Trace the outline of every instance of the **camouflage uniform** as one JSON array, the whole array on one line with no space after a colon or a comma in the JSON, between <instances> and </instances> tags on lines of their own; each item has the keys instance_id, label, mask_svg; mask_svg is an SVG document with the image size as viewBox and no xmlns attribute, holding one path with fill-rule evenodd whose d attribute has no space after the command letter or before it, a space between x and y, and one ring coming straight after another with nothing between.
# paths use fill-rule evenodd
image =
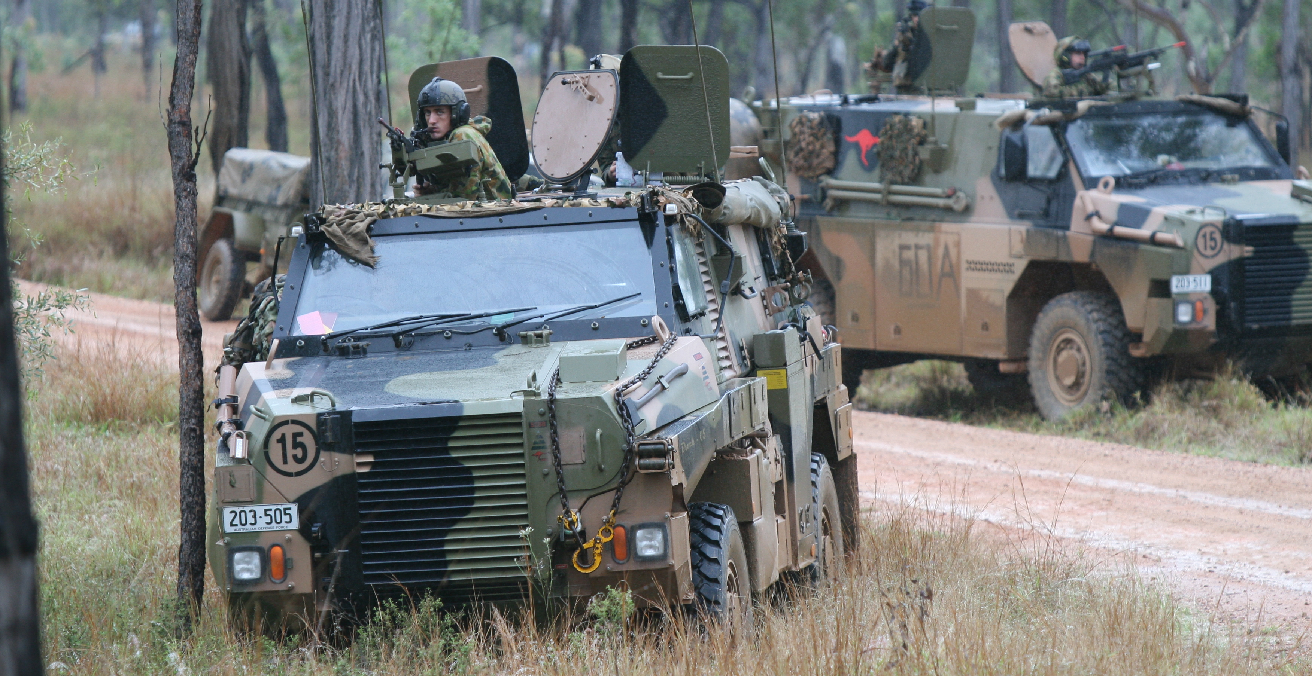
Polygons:
<instances>
[{"instance_id":1,"label":"camouflage uniform","mask_svg":"<svg viewBox=\"0 0 1312 676\"><path fill-rule=\"evenodd\" d=\"M887 50L877 49L874 57L867 67L871 72L880 71L892 74L893 83L900 91L904 92L913 86L915 78L919 73L908 73L913 52L917 47L917 36L920 31L918 14L930 5L919 0L913 0L907 4L907 15L897 21L894 42Z\"/></svg>"},{"instance_id":2,"label":"camouflage uniform","mask_svg":"<svg viewBox=\"0 0 1312 676\"><path fill-rule=\"evenodd\" d=\"M1054 51L1054 58L1057 65L1045 78L1042 89L1043 96L1047 98L1074 98L1103 95L1109 91L1110 85L1093 73L1087 73L1079 80L1070 84L1065 84L1063 70L1071 68L1069 49L1079 40L1078 36L1069 36L1059 41Z\"/></svg>"},{"instance_id":3,"label":"camouflage uniform","mask_svg":"<svg viewBox=\"0 0 1312 676\"><path fill-rule=\"evenodd\" d=\"M472 141L478 149L479 162L468 169L465 175L444 179L435 183L425 183L418 187L419 194L447 193L455 197L476 200L512 199L515 193L505 172L486 138L491 129L492 121L480 115L451 131L446 138L448 142Z\"/></svg>"}]
</instances>

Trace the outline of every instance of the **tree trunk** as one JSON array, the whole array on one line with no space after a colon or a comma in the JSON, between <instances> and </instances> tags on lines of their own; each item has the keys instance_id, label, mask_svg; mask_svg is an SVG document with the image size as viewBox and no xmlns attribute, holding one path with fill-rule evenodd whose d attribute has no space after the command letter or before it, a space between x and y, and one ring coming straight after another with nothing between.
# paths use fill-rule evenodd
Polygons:
<instances>
[{"instance_id":1,"label":"tree trunk","mask_svg":"<svg viewBox=\"0 0 1312 676\"><path fill-rule=\"evenodd\" d=\"M998 52L999 80L999 93L1011 93L1015 88L1015 69L1013 56L1010 49L1008 33L1009 27L1013 20L1012 0L998 0L996 7L996 36Z\"/></svg>"},{"instance_id":2,"label":"tree trunk","mask_svg":"<svg viewBox=\"0 0 1312 676\"><path fill-rule=\"evenodd\" d=\"M1176 40L1186 43L1180 49L1182 63L1186 76L1196 93L1208 95L1211 91L1211 82L1207 72L1207 65L1205 59L1199 59L1183 21L1164 8L1143 0L1117 0L1120 4L1137 17L1142 16L1154 24L1170 31ZM1134 22L1134 48L1140 49L1138 21Z\"/></svg>"},{"instance_id":3,"label":"tree trunk","mask_svg":"<svg viewBox=\"0 0 1312 676\"><path fill-rule=\"evenodd\" d=\"M246 38L247 0L215 0L211 5L207 39L207 79L212 89L213 103L213 124L209 140L209 150L213 171L217 176L222 165L224 155L231 147L248 147L251 79L250 68L250 48Z\"/></svg>"},{"instance_id":4,"label":"tree trunk","mask_svg":"<svg viewBox=\"0 0 1312 676\"><path fill-rule=\"evenodd\" d=\"M601 14L603 4L601 0L579 0L575 12L576 41L587 59L601 53L604 49Z\"/></svg>"},{"instance_id":5,"label":"tree trunk","mask_svg":"<svg viewBox=\"0 0 1312 676\"><path fill-rule=\"evenodd\" d=\"M158 9L157 0L140 0L139 7L139 17L141 24L141 39L142 75L147 97L153 88L152 78L155 55L155 39L156 21Z\"/></svg>"},{"instance_id":6,"label":"tree trunk","mask_svg":"<svg viewBox=\"0 0 1312 676\"><path fill-rule=\"evenodd\" d=\"M308 4L313 78L317 102L312 108L312 161L310 181L312 204L376 201L382 197L386 177L378 170L382 145L375 118L387 114L382 81L382 44L378 13L373 3L356 0L317 0Z\"/></svg>"},{"instance_id":7,"label":"tree trunk","mask_svg":"<svg viewBox=\"0 0 1312 676\"><path fill-rule=\"evenodd\" d=\"M467 33L476 38L480 37L482 27L481 16L481 0L463 0L463 10L461 26Z\"/></svg>"},{"instance_id":8,"label":"tree trunk","mask_svg":"<svg viewBox=\"0 0 1312 676\"><path fill-rule=\"evenodd\" d=\"M1067 35L1068 0L1051 0L1049 24L1055 35L1060 37Z\"/></svg>"},{"instance_id":9,"label":"tree trunk","mask_svg":"<svg viewBox=\"0 0 1312 676\"><path fill-rule=\"evenodd\" d=\"M260 69L266 95L266 113L267 117L265 135L267 146L272 150L283 152L288 151L288 121L286 109L281 89L281 81L276 61L270 47L267 31L267 20L264 0L250 0L252 46Z\"/></svg>"},{"instance_id":10,"label":"tree trunk","mask_svg":"<svg viewBox=\"0 0 1312 676\"><path fill-rule=\"evenodd\" d=\"M826 51L827 55L824 83L825 88L836 94L843 94L846 90L846 66L848 62L848 51L845 39L839 33L832 33L829 38Z\"/></svg>"},{"instance_id":11,"label":"tree trunk","mask_svg":"<svg viewBox=\"0 0 1312 676\"><path fill-rule=\"evenodd\" d=\"M637 29L640 6L640 0L619 0L621 9L620 34L617 53L624 54L637 44Z\"/></svg>"},{"instance_id":12,"label":"tree trunk","mask_svg":"<svg viewBox=\"0 0 1312 676\"><path fill-rule=\"evenodd\" d=\"M38 675L43 673L39 615L37 567L38 525L32 513L26 453L23 436L22 394L18 350L14 331L12 298L5 214L5 193L0 187L0 299L5 299L0 304L0 629L0 674ZM3 157L0 153L0 173L3 173Z\"/></svg>"},{"instance_id":13,"label":"tree trunk","mask_svg":"<svg viewBox=\"0 0 1312 676\"><path fill-rule=\"evenodd\" d=\"M556 50L557 42L562 39L561 34L563 7L563 0L551 0L549 7L549 15L543 23L543 28L541 58L539 66L539 86L544 85L553 71L551 64L552 53Z\"/></svg>"},{"instance_id":14,"label":"tree trunk","mask_svg":"<svg viewBox=\"0 0 1312 676\"><path fill-rule=\"evenodd\" d=\"M719 47L723 30L724 8L727 0L710 0L710 3L703 38L703 43L709 45Z\"/></svg>"},{"instance_id":15,"label":"tree trunk","mask_svg":"<svg viewBox=\"0 0 1312 676\"><path fill-rule=\"evenodd\" d=\"M106 43L105 38L108 31L108 9L106 5L106 0L102 0L96 3L96 22L97 28L95 42L91 53L93 72L99 75L107 72L106 51Z\"/></svg>"},{"instance_id":16,"label":"tree trunk","mask_svg":"<svg viewBox=\"0 0 1312 676\"><path fill-rule=\"evenodd\" d=\"M28 69L25 51L26 39L29 34L28 27L31 5L29 0L16 0L10 21L14 36L11 49L12 57L9 78L9 99L11 112L21 112L27 110L27 81Z\"/></svg>"},{"instance_id":17,"label":"tree trunk","mask_svg":"<svg viewBox=\"0 0 1312 676\"><path fill-rule=\"evenodd\" d=\"M1301 31L1299 16L1300 0L1284 0L1280 46L1280 71L1282 94L1282 112L1289 121L1289 137L1291 141L1291 166L1297 166L1297 152L1301 144L1302 78L1298 61L1298 48Z\"/></svg>"},{"instance_id":18,"label":"tree trunk","mask_svg":"<svg viewBox=\"0 0 1312 676\"><path fill-rule=\"evenodd\" d=\"M774 61L771 40L771 30L768 0L761 0L753 9L756 15L756 44L754 54L754 84L758 96L764 101L768 98L773 98L779 95L775 90Z\"/></svg>"},{"instance_id":19,"label":"tree trunk","mask_svg":"<svg viewBox=\"0 0 1312 676\"><path fill-rule=\"evenodd\" d=\"M176 11L177 47L167 115L167 131L175 204L175 238L174 267L176 334L179 345L179 483L180 531L177 590L180 634L189 634L192 620L203 599L205 563L205 529L204 424L202 332L197 308L197 195L196 166L199 160L199 141L204 131L193 132L191 106L201 29L202 0L178 0Z\"/></svg>"},{"instance_id":20,"label":"tree trunk","mask_svg":"<svg viewBox=\"0 0 1312 676\"><path fill-rule=\"evenodd\" d=\"M659 23L666 44L691 44L691 17L688 0L669 0L662 13Z\"/></svg>"}]
</instances>

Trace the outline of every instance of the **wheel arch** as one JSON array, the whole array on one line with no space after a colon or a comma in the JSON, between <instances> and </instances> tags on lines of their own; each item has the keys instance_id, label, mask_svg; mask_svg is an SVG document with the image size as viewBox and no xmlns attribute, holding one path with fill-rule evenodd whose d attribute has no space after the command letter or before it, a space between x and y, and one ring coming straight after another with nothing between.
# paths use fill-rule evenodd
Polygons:
<instances>
[{"instance_id":1,"label":"wheel arch","mask_svg":"<svg viewBox=\"0 0 1312 676\"><path fill-rule=\"evenodd\" d=\"M1111 294L1123 305L1122 309L1130 316L1121 297L1104 274L1094 264L1057 261L1031 261L1025 268L1007 296L1006 305L1007 329L1007 354L1018 359L1028 355L1031 334L1039 314L1047 303L1058 296L1073 291L1088 291Z\"/></svg>"}]
</instances>

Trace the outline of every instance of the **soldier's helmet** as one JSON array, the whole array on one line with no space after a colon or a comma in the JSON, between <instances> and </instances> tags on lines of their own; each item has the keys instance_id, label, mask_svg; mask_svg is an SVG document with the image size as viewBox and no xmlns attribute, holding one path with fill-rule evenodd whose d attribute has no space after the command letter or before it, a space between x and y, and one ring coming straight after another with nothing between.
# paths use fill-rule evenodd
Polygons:
<instances>
[{"instance_id":1,"label":"soldier's helmet","mask_svg":"<svg viewBox=\"0 0 1312 676\"><path fill-rule=\"evenodd\" d=\"M909 0L906 7L907 14L918 14L929 7L931 3L927 2L924 0Z\"/></svg>"},{"instance_id":2,"label":"soldier's helmet","mask_svg":"<svg viewBox=\"0 0 1312 676\"><path fill-rule=\"evenodd\" d=\"M1070 56L1072 53L1079 52L1087 54L1092 50L1088 41L1078 36L1068 36L1061 39L1057 44L1054 50L1054 57L1058 68L1067 69L1071 68Z\"/></svg>"},{"instance_id":3,"label":"soldier's helmet","mask_svg":"<svg viewBox=\"0 0 1312 676\"><path fill-rule=\"evenodd\" d=\"M424 112L426 108L438 106L450 106L452 119L451 128L454 129L469 122L469 104L462 88L458 83L435 76L431 82L424 86L417 98L416 115L415 124L417 129L426 126Z\"/></svg>"}]
</instances>

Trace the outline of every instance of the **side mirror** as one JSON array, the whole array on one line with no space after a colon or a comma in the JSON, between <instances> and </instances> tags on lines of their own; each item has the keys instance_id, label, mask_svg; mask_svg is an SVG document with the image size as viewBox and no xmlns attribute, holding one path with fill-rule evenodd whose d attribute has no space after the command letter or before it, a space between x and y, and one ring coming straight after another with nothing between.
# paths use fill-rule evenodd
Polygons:
<instances>
[{"instance_id":1,"label":"side mirror","mask_svg":"<svg viewBox=\"0 0 1312 676\"><path fill-rule=\"evenodd\" d=\"M1291 145L1289 125L1288 121L1284 118L1276 119L1275 126L1276 137L1275 142L1277 151L1280 156L1287 164L1292 165L1293 160L1291 152Z\"/></svg>"},{"instance_id":2,"label":"side mirror","mask_svg":"<svg viewBox=\"0 0 1312 676\"><path fill-rule=\"evenodd\" d=\"M1003 131L1000 144L999 171L1002 178L1009 181L1026 179L1027 173L1027 152L1025 134L1023 129L1008 129Z\"/></svg>"}]
</instances>

